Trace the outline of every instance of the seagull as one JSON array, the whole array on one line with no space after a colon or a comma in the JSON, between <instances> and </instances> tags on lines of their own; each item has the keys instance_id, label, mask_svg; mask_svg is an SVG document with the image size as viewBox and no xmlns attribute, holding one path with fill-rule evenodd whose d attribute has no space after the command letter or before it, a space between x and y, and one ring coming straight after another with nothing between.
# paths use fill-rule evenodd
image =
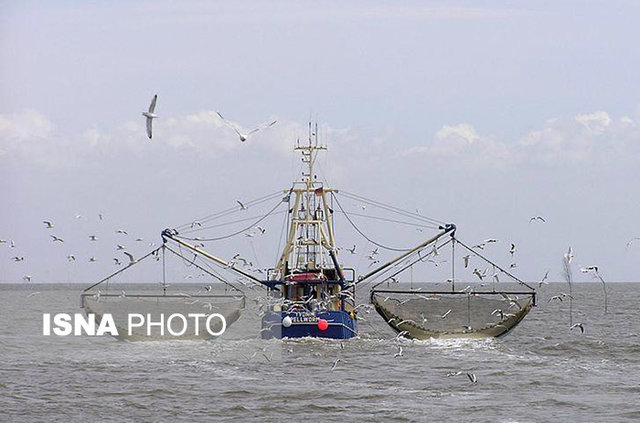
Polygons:
<instances>
[{"instance_id":1,"label":"seagull","mask_svg":"<svg viewBox=\"0 0 640 423\"><path fill-rule=\"evenodd\" d=\"M50 229L54 227L54 224L50 221L46 220L42 222L45 224L45 225L47 229Z\"/></svg>"},{"instance_id":2,"label":"seagull","mask_svg":"<svg viewBox=\"0 0 640 423\"><path fill-rule=\"evenodd\" d=\"M447 373L447 375L445 376L449 377L461 375L463 373L460 371L456 371L458 372L451 372Z\"/></svg>"},{"instance_id":3,"label":"seagull","mask_svg":"<svg viewBox=\"0 0 640 423\"><path fill-rule=\"evenodd\" d=\"M626 246L627 248L630 247L633 242L637 240L640 240L640 237L635 237L633 238L627 242Z\"/></svg>"},{"instance_id":4,"label":"seagull","mask_svg":"<svg viewBox=\"0 0 640 423\"><path fill-rule=\"evenodd\" d=\"M542 217L540 216L535 216L530 218L529 223L537 221L543 222L543 223L547 221Z\"/></svg>"},{"instance_id":5,"label":"seagull","mask_svg":"<svg viewBox=\"0 0 640 423\"><path fill-rule=\"evenodd\" d=\"M129 265L136 263L136 261L133 255L130 253L126 251L123 251L123 255L124 254L128 257L130 261Z\"/></svg>"},{"instance_id":6,"label":"seagull","mask_svg":"<svg viewBox=\"0 0 640 423\"><path fill-rule=\"evenodd\" d=\"M335 360L332 365L330 371L332 371L336 368L338 364L338 363L342 360L339 358Z\"/></svg>"},{"instance_id":7,"label":"seagull","mask_svg":"<svg viewBox=\"0 0 640 423\"><path fill-rule=\"evenodd\" d=\"M117 244L116 246L116 250L125 250L125 246L121 245L122 244Z\"/></svg>"},{"instance_id":8,"label":"seagull","mask_svg":"<svg viewBox=\"0 0 640 423\"><path fill-rule=\"evenodd\" d=\"M247 206L246 206L241 202L238 200L236 200L236 201L240 207L240 210L247 210Z\"/></svg>"},{"instance_id":9,"label":"seagull","mask_svg":"<svg viewBox=\"0 0 640 423\"><path fill-rule=\"evenodd\" d=\"M50 236L53 240L53 242L64 242L64 240L63 239L58 237L55 235L50 235Z\"/></svg>"},{"instance_id":10,"label":"seagull","mask_svg":"<svg viewBox=\"0 0 640 423\"><path fill-rule=\"evenodd\" d=\"M388 278L387 281L393 283L399 283L398 279L392 276Z\"/></svg>"},{"instance_id":11,"label":"seagull","mask_svg":"<svg viewBox=\"0 0 640 423\"><path fill-rule=\"evenodd\" d=\"M148 111L144 111L143 110L142 115L146 117L146 123L147 135L149 139L152 139L152 121L153 119L158 117L154 112L156 105L157 97L157 93L153 98L149 107Z\"/></svg>"},{"instance_id":12,"label":"seagull","mask_svg":"<svg viewBox=\"0 0 640 423\"><path fill-rule=\"evenodd\" d=\"M260 226L256 226L255 229L257 229L262 234L264 234L266 231L266 229Z\"/></svg>"},{"instance_id":13,"label":"seagull","mask_svg":"<svg viewBox=\"0 0 640 423\"><path fill-rule=\"evenodd\" d=\"M98 260L93 256L89 258L89 262L95 262Z\"/></svg>"},{"instance_id":14,"label":"seagull","mask_svg":"<svg viewBox=\"0 0 640 423\"><path fill-rule=\"evenodd\" d=\"M570 330L572 330L577 327L580 328L582 334L585 331L583 323L574 323L570 328Z\"/></svg>"},{"instance_id":15,"label":"seagull","mask_svg":"<svg viewBox=\"0 0 640 423\"><path fill-rule=\"evenodd\" d=\"M558 300L557 301L563 302L563 297L559 295L556 295L549 298L548 303L550 303L554 300Z\"/></svg>"},{"instance_id":16,"label":"seagull","mask_svg":"<svg viewBox=\"0 0 640 423\"><path fill-rule=\"evenodd\" d=\"M486 275L486 271L481 273L478 268L474 268L473 274L477 276L480 280L481 281L483 280Z\"/></svg>"},{"instance_id":17,"label":"seagull","mask_svg":"<svg viewBox=\"0 0 640 423\"><path fill-rule=\"evenodd\" d=\"M478 244L472 247L473 248L484 249L485 245L485 243L481 243L479 244Z\"/></svg>"},{"instance_id":18,"label":"seagull","mask_svg":"<svg viewBox=\"0 0 640 423\"><path fill-rule=\"evenodd\" d=\"M352 254L356 254L356 247L358 246L354 245L353 248L349 249L346 250L348 251Z\"/></svg>"},{"instance_id":19,"label":"seagull","mask_svg":"<svg viewBox=\"0 0 640 423\"><path fill-rule=\"evenodd\" d=\"M549 270L547 270L545 274L541 280L539 282L539 287L540 287L544 284L548 284L548 282L546 282L547 277L548 279Z\"/></svg>"},{"instance_id":20,"label":"seagull","mask_svg":"<svg viewBox=\"0 0 640 423\"><path fill-rule=\"evenodd\" d=\"M471 257L470 255L466 255L462 257L464 261L464 267L467 268L469 263L469 261Z\"/></svg>"},{"instance_id":21,"label":"seagull","mask_svg":"<svg viewBox=\"0 0 640 423\"><path fill-rule=\"evenodd\" d=\"M122 229L120 229L116 230L117 235L118 234L121 234L128 235L128 232L127 231Z\"/></svg>"},{"instance_id":22,"label":"seagull","mask_svg":"<svg viewBox=\"0 0 640 423\"><path fill-rule=\"evenodd\" d=\"M30 275L25 275L24 277L23 275L23 280L27 282L30 282L32 278L32 276Z\"/></svg>"},{"instance_id":23,"label":"seagull","mask_svg":"<svg viewBox=\"0 0 640 423\"><path fill-rule=\"evenodd\" d=\"M67 257L68 261L71 262L75 261L76 259L76 258L73 254L69 254Z\"/></svg>"},{"instance_id":24,"label":"seagull","mask_svg":"<svg viewBox=\"0 0 640 423\"><path fill-rule=\"evenodd\" d=\"M489 238L491 239L486 239L483 243L483 244L496 243L499 241L497 239Z\"/></svg>"},{"instance_id":25,"label":"seagull","mask_svg":"<svg viewBox=\"0 0 640 423\"><path fill-rule=\"evenodd\" d=\"M34 291L36 292L33 292L27 295L27 298L40 294L40 292L38 291Z\"/></svg>"},{"instance_id":26,"label":"seagull","mask_svg":"<svg viewBox=\"0 0 640 423\"><path fill-rule=\"evenodd\" d=\"M597 273L598 271L598 266L592 265L591 265L580 269L582 273L587 273L593 271Z\"/></svg>"},{"instance_id":27,"label":"seagull","mask_svg":"<svg viewBox=\"0 0 640 423\"><path fill-rule=\"evenodd\" d=\"M275 120L264 124L249 131L245 134L240 132L235 125L228 121L218 112L216 112L226 125L233 129L239 137L241 142L245 142L248 138L248 137L254 133L272 126L278 122Z\"/></svg>"},{"instance_id":28,"label":"seagull","mask_svg":"<svg viewBox=\"0 0 640 423\"><path fill-rule=\"evenodd\" d=\"M121 261L117 258L113 258L114 262L115 265L120 266L122 264Z\"/></svg>"},{"instance_id":29,"label":"seagull","mask_svg":"<svg viewBox=\"0 0 640 423\"><path fill-rule=\"evenodd\" d=\"M445 319L452 311L452 309L448 309L441 317L443 319Z\"/></svg>"},{"instance_id":30,"label":"seagull","mask_svg":"<svg viewBox=\"0 0 640 423\"><path fill-rule=\"evenodd\" d=\"M568 264L570 264L574 256L573 257L573 252L572 247L569 247L568 251L564 255L564 257Z\"/></svg>"},{"instance_id":31,"label":"seagull","mask_svg":"<svg viewBox=\"0 0 640 423\"><path fill-rule=\"evenodd\" d=\"M12 259L14 262L24 261L24 257L22 256L16 256L12 257Z\"/></svg>"},{"instance_id":32,"label":"seagull","mask_svg":"<svg viewBox=\"0 0 640 423\"><path fill-rule=\"evenodd\" d=\"M398 346L398 353L397 351L394 355L394 358L401 357L403 356L403 350L402 346Z\"/></svg>"},{"instance_id":33,"label":"seagull","mask_svg":"<svg viewBox=\"0 0 640 423\"><path fill-rule=\"evenodd\" d=\"M511 246L509 252L513 258L514 253L515 255L516 249L516 245L513 243L511 243Z\"/></svg>"},{"instance_id":34,"label":"seagull","mask_svg":"<svg viewBox=\"0 0 640 423\"><path fill-rule=\"evenodd\" d=\"M496 309L490 314L493 315L499 315L501 320L505 319L504 318L504 312L500 309Z\"/></svg>"},{"instance_id":35,"label":"seagull","mask_svg":"<svg viewBox=\"0 0 640 423\"><path fill-rule=\"evenodd\" d=\"M466 373L467 376L472 384L476 384L477 382L477 378L475 374L473 373Z\"/></svg>"},{"instance_id":36,"label":"seagull","mask_svg":"<svg viewBox=\"0 0 640 423\"><path fill-rule=\"evenodd\" d=\"M92 241L97 241L97 236L95 235L89 235L89 240Z\"/></svg>"},{"instance_id":37,"label":"seagull","mask_svg":"<svg viewBox=\"0 0 640 423\"><path fill-rule=\"evenodd\" d=\"M193 228L195 226L202 227L202 226L201 222L200 222L196 220L191 223L191 228Z\"/></svg>"}]
</instances>

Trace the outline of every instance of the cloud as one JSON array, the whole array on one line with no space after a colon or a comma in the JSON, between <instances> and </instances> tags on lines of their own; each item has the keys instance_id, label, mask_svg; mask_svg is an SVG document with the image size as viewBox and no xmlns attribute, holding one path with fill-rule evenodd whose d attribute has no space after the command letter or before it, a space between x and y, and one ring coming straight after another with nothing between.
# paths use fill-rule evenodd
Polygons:
<instances>
[{"instance_id":1,"label":"cloud","mask_svg":"<svg viewBox=\"0 0 640 423\"><path fill-rule=\"evenodd\" d=\"M5 115L0 115L0 159L10 156L16 153L27 156L37 153L37 151L47 146L47 140L49 140L54 130L54 126L51 121L41 114L33 110L27 110L20 113Z\"/></svg>"},{"instance_id":2,"label":"cloud","mask_svg":"<svg viewBox=\"0 0 640 423\"><path fill-rule=\"evenodd\" d=\"M243 144L236 133L218 117L215 111L202 111L191 114L154 119L154 137L150 141L146 136L144 119L129 121L109 129L93 127L76 134L67 134L57 130L49 119L36 111L29 110L20 113L0 116L0 161L20 165L35 165L49 168L75 166L89 166L108 158L116 158L124 155L139 157L154 154L164 158L173 156L217 158L248 150L261 158L290 156L297 140L307 142L308 128L306 123L278 119L277 124L253 134ZM356 149L358 136L352 128L333 128L328 125L318 126L321 141L338 144L347 151ZM264 122L257 122L249 126L230 120L241 131L247 132ZM272 116L264 121L271 121L277 118Z\"/></svg>"},{"instance_id":3,"label":"cloud","mask_svg":"<svg viewBox=\"0 0 640 423\"><path fill-rule=\"evenodd\" d=\"M400 151L401 156L423 155L433 158L455 159L459 165L481 167L507 167L531 164L550 166L570 164L577 165L608 164L621 160L637 160L640 143L639 119L626 116L614 120L606 111L597 111L592 113L580 114L570 118L560 118L548 120L540 129L532 130L517 139L507 140L498 140L496 136L489 134L479 134L471 124L444 125L427 143Z\"/></svg>"}]
</instances>

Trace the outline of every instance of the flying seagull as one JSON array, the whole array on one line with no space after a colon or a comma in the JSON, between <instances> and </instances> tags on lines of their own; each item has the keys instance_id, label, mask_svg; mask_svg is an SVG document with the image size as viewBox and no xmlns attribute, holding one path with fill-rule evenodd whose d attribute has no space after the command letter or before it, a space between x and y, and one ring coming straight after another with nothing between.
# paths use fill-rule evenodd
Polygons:
<instances>
[{"instance_id":1,"label":"flying seagull","mask_svg":"<svg viewBox=\"0 0 640 423\"><path fill-rule=\"evenodd\" d=\"M581 333L584 333L585 329L584 328L583 323L574 323L570 328L570 330L572 330L577 327L581 330Z\"/></svg>"},{"instance_id":2,"label":"flying seagull","mask_svg":"<svg viewBox=\"0 0 640 423\"><path fill-rule=\"evenodd\" d=\"M47 229L50 229L54 227L54 224L50 221L45 220L45 221L42 222L45 224L45 225Z\"/></svg>"},{"instance_id":3,"label":"flying seagull","mask_svg":"<svg viewBox=\"0 0 640 423\"><path fill-rule=\"evenodd\" d=\"M529 223L537 221L543 222L543 223L547 221L542 217L540 216L535 216L530 218Z\"/></svg>"},{"instance_id":4,"label":"flying seagull","mask_svg":"<svg viewBox=\"0 0 640 423\"><path fill-rule=\"evenodd\" d=\"M53 242L59 241L57 242L63 242L65 241L61 238L55 235L50 235L50 236L53 240Z\"/></svg>"},{"instance_id":5,"label":"flying seagull","mask_svg":"<svg viewBox=\"0 0 640 423\"><path fill-rule=\"evenodd\" d=\"M544 284L548 284L548 282L546 282L546 280L548 277L549 272L548 269L543 277L539 282L539 287L540 287Z\"/></svg>"},{"instance_id":6,"label":"flying seagull","mask_svg":"<svg viewBox=\"0 0 640 423\"><path fill-rule=\"evenodd\" d=\"M130 265L136 263L136 261L133 255L130 253L126 251L123 251L123 255L124 253L129 259L130 263L129 263Z\"/></svg>"},{"instance_id":7,"label":"flying seagull","mask_svg":"<svg viewBox=\"0 0 640 423\"><path fill-rule=\"evenodd\" d=\"M569 247L568 251L564 254L564 257L567 262L567 264L570 264L574 256L573 253L572 247Z\"/></svg>"},{"instance_id":8,"label":"flying seagull","mask_svg":"<svg viewBox=\"0 0 640 423\"><path fill-rule=\"evenodd\" d=\"M216 112L225 124L234 130L239 137L241 142L245 142L248 138L248 137L254 133L272 126L278 122L275 120L271 122L266 123L247 132L248 133L243 133L239 131L235 125L228 121L218 112Z\"/></svg>"},{"instance_id":9,"label":"flying seagull","mask_svg":"<svg viewBox=\"0 0 640 423\"><path fill-rule=\"evenodd\" d=\"M156 105L157 97L157 93L153 98L149 107L148 111L144 111L143 110L142 115L146 117L146 123L147 135L150 140L152 137L152 121L153 119L158 117L154 112Z\"/></svg>"},{"instance_id":10,"label":"flying seagull","mask_svg":"<svg viewBox=\"0 0 640 423\"><path fill-rule=\"evenodd\" d=\"M640 237L635 237L633 238L627 242L626 246L627 248L631 246L634 241L639 240L640 240Z\"/></svg>"}]
</instances>

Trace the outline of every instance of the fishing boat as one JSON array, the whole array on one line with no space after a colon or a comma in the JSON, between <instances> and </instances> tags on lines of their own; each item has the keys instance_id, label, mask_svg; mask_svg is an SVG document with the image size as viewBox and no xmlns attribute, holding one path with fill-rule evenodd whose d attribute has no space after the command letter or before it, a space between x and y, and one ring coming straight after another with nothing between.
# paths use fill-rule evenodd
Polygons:
<instances>
[{"instance_id":1,"label":"fishing boat","mask_svg":"<svg viewBox=\"0 0 640 423\"><path fill-rule=\"evenodd\" d=\"M162 230L163 245L159 250L173 252L237 292L230 296L236 300L244 288L259 292L261 324L260 335L263 339L311 337L315 338L348 339L358 335L359 312L366 307L372 307L399 336L418 339L460 337L495 337L505 335L523 319L535 304L536 293L532 287L458 239L456 235L456 225L435 220L353 194L343 193L347 198L355 199L411 220L419 229L430 228L435 233L411 248L392 248L375 241L356 225L354 213L348 212L338 199L339 191L318 178L314 166L318 156L328 148L318 141L318 129L310 124L307 142L297 142L294 150L301 155L303 166L302 176L289 187L276 193L245 204L239 201L237 206L175 228ZM281 208L285 217L283 247L273 268L255 269L249 261L237 254L231 259L224 259L204 249L205 243L219 241L227 242L234 236L250 235L247 230L263 229L259 224ZM334 220L338 216L345 217L348 223L375 248L368 256L371 262L366 273L357 276L356 270L341 263L339 253L346 251L337 245ZM447 289L414 289L413 270L446 248L451 248L451 273ZM275 201L275 206L247 226L223 236L195 236L195 232L224 226L230 223L246 222L247 218L209 226L204 224L270 200ZM484 274L491 268L494 280L492 284L470 282L462 291L458 288L463 280L455 277L461 261L456 255L456 247L465 249L464 270L471 255L488 266ZM207 265L196 265L196 259L201 259L239 277L229 281ZM396 282L406 274L411 274L409 287L384 288L383 283ZM498 284L498 274L525 290L509 290ZM366 291L370 304L356 304L356 291ZM396 255L382 262L376 257L380 248ZM226 309L232 323L238 318L240 310ZM476 275L483 281L483 274L476 268L471 276ZM194 255L188 259L182 248ZM93 297L86 293L82 296L85 301ZM159 299L168 296L165 288ZM378 217L388 222L399 221ZM169 245L177 245L178 251Z\"/></svg>"}]
</instances>

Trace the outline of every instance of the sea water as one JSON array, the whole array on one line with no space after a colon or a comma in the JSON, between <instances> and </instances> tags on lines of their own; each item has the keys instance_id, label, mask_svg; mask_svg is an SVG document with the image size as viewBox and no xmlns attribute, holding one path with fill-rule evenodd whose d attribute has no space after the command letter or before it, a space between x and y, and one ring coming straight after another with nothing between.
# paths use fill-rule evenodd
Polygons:
<instances>
[{"instance_id":1,"label":"sea water","mask_svg":"<svg viewBox=\"0 0 640 423\"><path fill-rule=\"evenodd\" d=\"M109 337L42 336L42 313L78 313L81 285L0 285L0 421L118 422L125 421L227 421L250 422L316 421L361 421L588 422L640 421L640 322L638 310L640 283L608 283L608 314L604 314L602 284L574 284L573 322L583 322L585 333L569 327L569 301L547 303L550 297L568 289L565 283L542 286L537 307L508 335L499 339L477 340L420 341L396 340L394 333L374 311L359 322L360 337L349 340L262 340L259 335L260 319L255 308L249 307L221 338L208 341L179 341L125 342ZM472 383L465 373L475 373L478 382ZM402 356L394 357L402 346Z\"/></svg>"}]
</instances>

